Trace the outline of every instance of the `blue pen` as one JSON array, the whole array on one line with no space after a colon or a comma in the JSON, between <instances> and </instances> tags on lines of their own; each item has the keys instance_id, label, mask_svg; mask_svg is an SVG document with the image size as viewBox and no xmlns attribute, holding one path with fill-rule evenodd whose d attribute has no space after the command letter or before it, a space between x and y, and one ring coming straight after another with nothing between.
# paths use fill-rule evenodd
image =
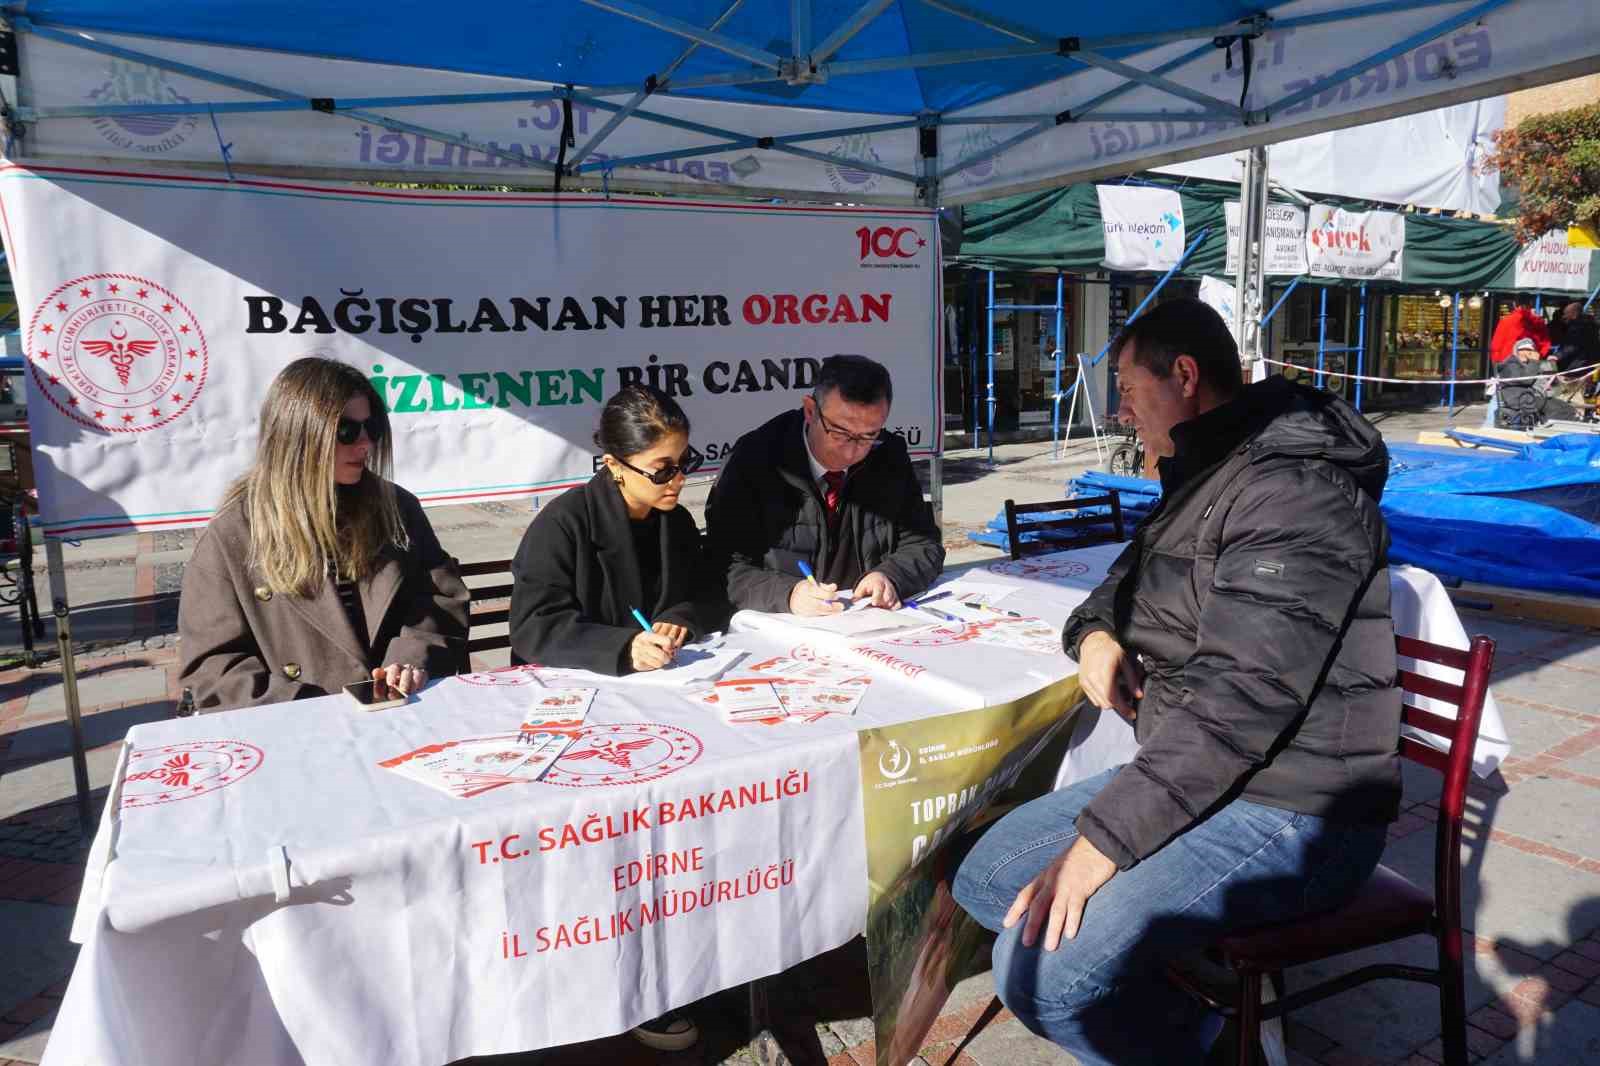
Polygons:
<instances>
[{"instance_id":1,"label":"blue pen","mask_svg":"<svg viewBox=\"0 0 1600 1066\"><path fill-rule=\"evenodd\" d=\"M963 619L940 610L932 608L924 607L919 604L916 608L943 620L949 622L962 622Z\"/></svg>"},{"instance_id":2,"label":"blue pen","mask_svg":"<svg viewBox=\"0 0 1600 1066\"><path fill-rule=\"evenodd\" d=\"M644 615L636 608L629 608L634 618L645 632L653 632L652 627Z\"/></svg>"},{"instance_id":3,"label":"blue pen","mask_svg":"<svg viewBox=\"0 0 1600 1066\"><path fill-rule=\"evenodd\" d=\"M816 585L815 577L812 569L807 562L803 560L799 560L797 564L799 569L805 578L814 586Z\"/></svg>"},{"instance_id":4,"label":"blue pen","mask_svg":"<svg viewBox=\"0 0 1600 1066\"><path fill-rule=\"evenodd\" d=\"M952 595L951 591L944 590L909 602L909 606L920 608L926 603L933 602Z\"/></svg>"}]
</instances>

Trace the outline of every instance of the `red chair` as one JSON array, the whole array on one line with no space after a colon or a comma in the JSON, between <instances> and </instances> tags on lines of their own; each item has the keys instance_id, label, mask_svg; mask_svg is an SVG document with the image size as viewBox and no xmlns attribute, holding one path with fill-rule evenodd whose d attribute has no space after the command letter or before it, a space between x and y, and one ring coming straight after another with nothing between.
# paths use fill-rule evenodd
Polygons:
<instances>
[{"instance_id":1,"label":"red chair","mask_svg":"<svg viewBox=\"0 0 1600 1066\"><path fill-rule=\"evenodd\" d=\"M1295 922L1263 927L1221 938L1212 951L1238 978L1237 1000L1230 1002L1175 968L1169 975L1175 983L1223 1014L1238 1017L1240 1066L1255 1066L1261 1021L1277 1017L1374 979L1393 978L1433 984L1439 988L1446 1066L1467 1066L1461 926L1460 846L1464 801L1495 648L1492 638L1476 636L1468 652L1401 636L1397 638L1397 653L1404 658L1428 661L1464 671L1463 683L1456 685L1401 669L1398 677L1404 696L1421 696L1457 705L1455 721L1404 703L1401 720L1411 727L1449 740L1447 753L1404 735L1399 754L1441 772L1445 778L1436 835L1433 894L1381 863L1353 900L1341 909ZM1283 970L1417 935L1434 936L1438 949L1437 970L1389 963L1371 965L1261 1005L1262 976L1283 989Z\"/></svg>"}]
</instances>

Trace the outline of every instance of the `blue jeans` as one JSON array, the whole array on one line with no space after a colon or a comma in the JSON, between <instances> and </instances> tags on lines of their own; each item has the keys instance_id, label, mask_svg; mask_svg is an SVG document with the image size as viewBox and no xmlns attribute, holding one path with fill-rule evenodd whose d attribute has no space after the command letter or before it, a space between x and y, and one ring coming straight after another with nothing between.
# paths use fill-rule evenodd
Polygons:
<instances>
[{"instance_id":1,"label":"blue jeans","mask_svg":"<svg viewBox=\"0 0 1600 1066\"><path fill-rule=\"evenodd\" d=\"M1043 949L1043 932L1031 949L1021 944L1022 921L1007 931L1000 924L1018 892L1076 839L1076 815L1116 773L1115 769L1022 805L998 821L975 845L959 869L952 889L958 902L981 924L1000 934L993 951L993 973L999 998L1029 1029L1073 1053L1083 1066L1200 1063L1215 1017L1168 983L1162 974L1169 961L1196 952L1227 932L1331 909L1345 902L1372 872L1384 848L1385 826L1341 823L1235 799L1131 868L1117 873L1088 901L1079 934L1052 952Z\"/></svg>"}]
</instances>

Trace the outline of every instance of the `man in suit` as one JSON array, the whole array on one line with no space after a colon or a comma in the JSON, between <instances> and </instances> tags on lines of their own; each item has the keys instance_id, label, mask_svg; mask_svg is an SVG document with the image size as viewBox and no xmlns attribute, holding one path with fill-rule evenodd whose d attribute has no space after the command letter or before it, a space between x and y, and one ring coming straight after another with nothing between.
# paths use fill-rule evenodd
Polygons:
<instances>
[{"instance_id":1,"label":"man in suit","mask_svg":"<svg viewBox=\"0 0 1600 1066\"><path fill-rule=\"evenodd\" d=\"M892 403L892 383L886 367L862 355L834 355L822 362L812 394L803 399L801 408L778 415L738 440L709 498L706 515L712 559L727 572L729 598L736 608L813 615L834 613L844 609L836 597L841 588L880 607L892 608L931 585L942 569L944 554L940 533L913 470L903 438L884 431ZM805 579L800 563L813 569L815 582Z\"/></svg>"}]
</instances>

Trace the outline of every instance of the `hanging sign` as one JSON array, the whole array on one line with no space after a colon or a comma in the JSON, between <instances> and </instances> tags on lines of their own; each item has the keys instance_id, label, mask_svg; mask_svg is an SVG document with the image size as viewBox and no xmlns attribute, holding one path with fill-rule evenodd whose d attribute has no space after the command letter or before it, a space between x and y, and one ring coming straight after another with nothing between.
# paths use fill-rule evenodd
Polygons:
<instances>
[{"instance_id":1,"label":"hanging sign","mask_svg":"<svg viewBox=\"0 0 1600 1066\"><path fill-rule=\"evenodd\" d=\"M1306 211L1298 206L1280 203L1269 203L1266 210L1266 236L1263 254L1265 275L1305 275L1308 269L1306 249ZM1230 278L1238 276L1242 205L1237 200L1224 203L1227 232L1226 273Z\"/></svg>"},{"instance_id":2,"label":"hanging sign","mask_svg":"<svg viewBox=\"0 0 1600 1066\"><path fill-rule=\"evenodd\" d=\"M1325 204L1313 204L1308 213L1305 245L1310 273L1318 276L1365 280L1399 280L1402 275L1402 259L1405 237L1404 216L1398 213L1377 211L1353 212Z\"/></svg>"},{"instance_id":3,"label":"hanging sign","mask_svg":"<svg viewBox=\"0 0 1600 1066\"><path fill-rule=\"evenodd\" d=\"M349 363L368 377L391 411L397 481L428 505L561 492L592 477L596 459L592 437L602 404L623 385L640 380L676 397L692 420L691 444L715 471L736 439L809 393L821 360L836 352L865 353L888 366L898 386L889 425L917 456L934 450L939 273L935 219L927 211L812 208L596 197L417 191L246 178L119 175L0 167L0 192L31 392L29 407L45 532L80 537L205 523L231 481L252 464L261 401L276 374L295 358L315 354Z\"/></svg>"},{"instance_id":4,"label":"hanging sign","mask_svg":"<svg viewBox=\"0 0 1600 1066\"><path fill-rule=\"evenodd\" d=\"M1587 291L1592 248L1576 247L1569 243L1568 234L1554 229L1524 248L1515 261L1514 286L1519 289L1551 289L1582 292Z\"/></svg>"},{"instance_id":5,"label":"hanging sign","mask_svg":"<svg viewBox=\"0 0 1600 1066\"><path fill-rule=\"evenodd\" d=\"M1131 271L1166 271L1179 264L1186 242L1181 202L1176 190L1138 186L1096 186L1104 233L1105 250L1102 264L1109 269Z\"/></svg>"}]
</instances>

